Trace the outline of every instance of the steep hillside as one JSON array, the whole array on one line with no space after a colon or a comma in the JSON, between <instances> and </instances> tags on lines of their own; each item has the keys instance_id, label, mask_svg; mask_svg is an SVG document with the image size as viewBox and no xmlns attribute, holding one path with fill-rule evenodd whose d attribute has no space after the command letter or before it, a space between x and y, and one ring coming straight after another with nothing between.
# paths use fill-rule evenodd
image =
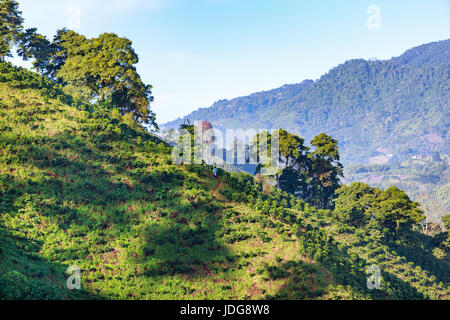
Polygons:
<instances>
[{"instance_id":1,"label":"steep hillside","mask_svg":"<svg viewBox=\"0 0 450 320\"><path fill-rule=\"evenodd\" d=\"M436 245L432 237L413 232L394 242L389 235L378 230L358 230L338 222L331 211L317 210L300 200L279 191L267 189L261 181L256 181L249 175L219 171L219 179L212 177L209 169L203 166L173 165L168 146L116 111L88 105L65 104L71 100L49 84L45 85L34 74L2 64L0 97L0 299L330 299L380 299L391 298L414 299L448 299L448 261L445 256L436 257ZM369 290L366 285L366 268L375 263L381 268L383 280L381 290ZM66 286L67 268L73 264L81 269L81 290L68 290Z\"/></svg>"}]
</instances>

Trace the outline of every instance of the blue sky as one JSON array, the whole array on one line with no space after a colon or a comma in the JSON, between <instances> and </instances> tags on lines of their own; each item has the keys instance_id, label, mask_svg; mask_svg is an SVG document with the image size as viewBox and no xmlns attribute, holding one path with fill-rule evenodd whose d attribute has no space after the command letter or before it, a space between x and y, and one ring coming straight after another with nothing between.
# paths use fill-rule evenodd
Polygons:
<instances>
[{"instance_id":1,"label":"blue sky","mask_svg":"<svg viewBox=\"0 0 450 320\"><path fill-rule=\"evenodd\" d=\"M159 0L19 0L26 27L37 27L40 32L52 37L57 29L67 26L89 37L93 37L105 32L113 32L131 39L140 59L138 70L145 82L154 85L155 102L152 106L160 123L175 119L201 107L207 107L219 99L228 99L309 79L316 79L333 67L351 58L372 58L385 59L399 55L409 48L428 42L450 38L450 0L398 0L394 1L364 0ZM374 12L367 9L376 5Z\"/></svg>"}]
</instances>

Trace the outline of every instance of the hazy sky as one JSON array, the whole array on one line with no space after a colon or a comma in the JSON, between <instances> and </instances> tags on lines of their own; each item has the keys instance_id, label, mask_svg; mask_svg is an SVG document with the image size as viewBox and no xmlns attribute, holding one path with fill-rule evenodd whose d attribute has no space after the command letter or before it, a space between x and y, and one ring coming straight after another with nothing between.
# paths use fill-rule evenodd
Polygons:
<instances>
[{"instance_id":1,"label":"hazy sky","mask_svg":"<svg viewBox=\"0 0 450 320\"><path fill-rule=\"evenodd\" d=\"M298 83L308 78L315 79L333 67L351 58L373 58L384 59L399 55L409 48L428 42L450 38L450 0L370 0L154 0L19 0L26 27L37 27L40 32L52 38L57 29L66 26L91 38L105 32L113 32L131 39L140 59L138 70L145 82L154 85L155 102L151 107L157 114L157 122L162 123L187 114L200 107L207 107L217 100L245 95L258 91L275 88L287 83Z\"/></svg>"}]
</instances>

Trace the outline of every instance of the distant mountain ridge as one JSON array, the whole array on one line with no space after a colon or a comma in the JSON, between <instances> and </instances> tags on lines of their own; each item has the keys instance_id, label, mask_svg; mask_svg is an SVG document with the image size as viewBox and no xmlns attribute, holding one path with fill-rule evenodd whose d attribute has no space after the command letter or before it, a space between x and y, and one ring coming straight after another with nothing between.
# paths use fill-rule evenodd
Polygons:
<instances>
[{"instance_id":1,"label":"distant mountain ridge","mask_svg":"<svg viewBox=\"0 0 450 320\"><path fill-rule=\"evenodd\" d=\"M450 98L449 82L450 74L450 39L419 46L408 50L400 56L387 60L368 61L361 59L350 60L332 69L316 81L306 80L298 84L285 85L279 88L229 100L219 100L210 107L197 110L185 117L162 125L163 129L176 128L187 119L194 121L201 120L210 121L216 128L248 128L275 129L281 127L300 135L308 140L323 131L334 136L340 143L344 163L364 163L378 156L388 154L399 158L431 151L448 154L450 145L448 131L450 115L448 102Z\"/></svg>"},{"instance_id":2,"label":"distant mountain ridge","mask_svg":"<svg viewBox=\"0 0 450 320\"><path fill-rule=\"evenodd\" d=\"M208 108L200 109L183 118L162 125L161 129L178 128L187 118L192 122L199 120L210 121L214 127L221 129L234 128L276 129L281 128L300 135L308 142L319 133L324 132L333 136L339 143L342 163L346 166L345 183L356 181L366 181L373 186L383 188L395 185L406 191L410 197L421 203L430 220L440 222L440 217L450 212L450 137L449 133L450 121L450 39L422 45L408 50L403 54L388 60L375 60L353 59L335 67L315 81L306 80L298 84L286 85L273 90L260 92L230 100L220 100Z\"/></svg>"},{"instance_id":3,"label":"distant mountain ridge","mask_svg":"<svg viewBox=\"0 0 450 320\"><path fill-rule=\"evenodd\" d=\"M420 66L425 64L433 66L437 66L449 63L450 49L449 40L445 40L443 41L433 42L419 46L413 48L408 50L403 54L401 56L392 58L391 61L412 66L420 67Z\"/></svg>"}]
</instances>

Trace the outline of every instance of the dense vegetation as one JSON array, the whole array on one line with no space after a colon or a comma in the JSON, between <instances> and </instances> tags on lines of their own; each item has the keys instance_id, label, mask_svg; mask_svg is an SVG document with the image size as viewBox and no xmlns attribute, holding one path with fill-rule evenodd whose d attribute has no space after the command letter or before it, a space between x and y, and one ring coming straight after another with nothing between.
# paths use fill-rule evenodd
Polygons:
<instances>
[{"instance_id":1,"label":"dense vegetation","mask_svg":"<svg viewBox=\"0 0 450 320\"><path fill-rule=\"evenodd\" d=\"M1 0L0 5L0 61L11 55L14 45L17 49L17 54L25 60L32 60L33 68L48 80L63 85L65 93L70 94L77 103L88 103L95 102L107 104L116 109L123 115L128 114L133 117L136 121L157 129L155 114L148 108L153 99L151 92L152 86L144 84L135 67L139 60L137 55L132 47L132 43L129 39L120 37L113 33L105 33L96 38L88 39L84 36L71 30L63 29L57 30L53 41L49 41L46 37L38 33L36 28L23 29L23 20L16 1L12 0Z\"/></svg>"},{"instance_id":2,"label":"dense vegetation","mask_svg":"<svg viewBox=\"0 0 450 320\"><path fill-rule=\"evenodd\" d=\"M280 188L273 188L266 177L219 171L219 179L211 176L211 168L204 164L174 164L171 157L172 147L143 127L148 124L156 126L154 116L149 108L151 87L142 83L133 65L138 61L129 40L107 33L91 40L69 30L60 30L52 43L34 29L22 30L22 21L15 0L0 0L0 208L0 300L7 299L448 299L450 236L438 228L423 233L423 211L405 193L394 187L383 191L361 183L341 186L342 169L336 140L325 134L318 134L311 142L313 151L304 146L304 140L281 129L281 178L287 171L291 175L277 181ZM31 58L38 74L3 61L15 45L24 59ZM81 276L81 289L67 287L68 270L78 270ZM374 265L380 269L380 288L370 290ZM450 217L442 220L448 231ZM289 189L281 182L289 181ZM314 191L309 194L308 184Z\"/></svg>"},{"instance_id":3,"label":"dense vegetation","mask_svg":"<svg viewBox=\"0 0 450 320\"><path fill-rule=\"evenodd\" d=\"M448 236L444 232L435 237L419 233L414 224L391 233L390 225L365 223L356 226L338 211L348 210L349 192L341 191L337 201L339 210L318 210L309 204L246 174L219 172L220 179L214 179L205 165L172 165L170 147L144 130L133 118L122 116L119 111L100 105L68 105L59 98L48 98L44 93L46 88L36 87L36 75L2 62L2 82L0 86L0 195L0 297L4 299L244 299L425 299L448 299ZM65 269L72 264L81 267L82 290L67 290ZM382 270L382 286L380 290L369 290L366 285L367 278L366 269L374 263ZM415 205L400 194L403 202L400 207L408 208ZM18 87L13 86L17 78L27 79ZM383 206L384 201L373 199L374 203Z\"/></svg>"},{"instance_id":4,"label":"dense vegetation","mask_svg":"<svg viewBox=\"0 0 450 320\"><path fill-rule=\"evenodd\" d=\"M275 184L278 188L304 200L318 208L325 209L333 208L333 203L335 192L339 187L341 183L340 179L343 175L343 167L340 161L339 149L336 140L324 133L317 135L311 142L312 150L304 144L305 140L280 128L272 133L264 132L258 134L254 137L249 150L252 150L257 156L258 167L256 173L260 174L263 169L267 168L268 171L273 165L280 168L272 174ZM273 152L272 147L273 142L274 138L278 147L278 155L270 154ZM274 157L277 161L274 165L273 161ZM269 176L268 172L263 176Z\"/></svg>"},{"instance_id":5,"label":"dense vegetation","mask_svg":"<svg viewBox=\"0 0 450 320\"><path fill-rule=\"evenodd\" d=\"M374 187L386 189L390 186L394 185L401 189L406 191L410 197L421 203L421 207L425 210L428 220L439 223L442 216L450 212L450 167L445 159L429 157L423 159L410 159L397 164L381 165L374 164L368 165L350 165L345 168L345 177L344 182L349 183L358 181L362 181L367 183Z\"/></svg>"},{"instance_id":6,"label":"dense vegetation","mask_svg":"<svg viewBox=\"0 0 450 320\"><path fill-rule=\"evenodd\" d=\"M316 81L307 80L299 84L289 85L276 89L230 100L220 100L209 108L200 109L181 119L162 125L164 129L176 127L187 118L193 121L209 121L217 128L248 128L250 123L253 128L265 130L283 128L304 138L307 142L324 130L340 142L341 162L346 166L353 164L378 164L387 165L395 170L357 177L350 171L346 172L347 182L355 181L366 178L371 185L385 188L393 184L403 189L417 201L424 202L427 215L437 221L449 211L448 203L444 203L448 197L441 196L448 193L449 179L445 171L448 167L449 155L450 83L450 39L413 48L398 57L385 61L350 60L334 68ZM426 157L437 153L442 160L442 167L433 180L414 164L404 162L414 157ZM396 168L401 168L404 176L409 175L409 179L391 179L399 174ZM421 165L432 168L437 162L433 159ZM387 180L382 185L377 183L376 178Z\"/></svg>"}]
</instances>

